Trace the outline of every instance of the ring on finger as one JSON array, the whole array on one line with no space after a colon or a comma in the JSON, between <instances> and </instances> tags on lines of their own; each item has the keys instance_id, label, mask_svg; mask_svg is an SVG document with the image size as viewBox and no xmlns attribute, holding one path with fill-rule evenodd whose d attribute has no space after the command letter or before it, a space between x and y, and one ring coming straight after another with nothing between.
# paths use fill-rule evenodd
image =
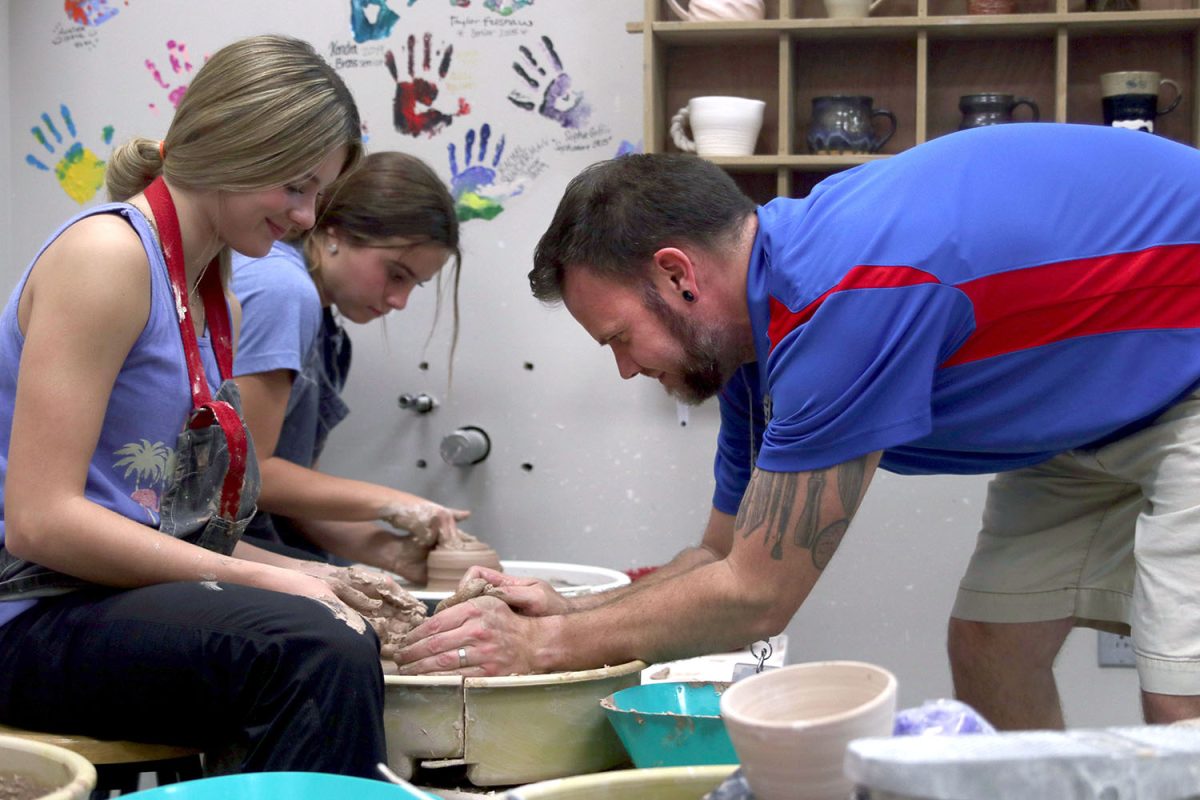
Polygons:
<instances>
[{"instance_id":1,"label":"ring on finger","mask_svg":"<svg viewBox=\"0 0 1200 800\"><path fill-rule=\"evenodd\" d=\"M457 651L459 666L460 668L464 668L467 666L467 662L466 647L460 647Z\"/></svg>"}]
</instances>

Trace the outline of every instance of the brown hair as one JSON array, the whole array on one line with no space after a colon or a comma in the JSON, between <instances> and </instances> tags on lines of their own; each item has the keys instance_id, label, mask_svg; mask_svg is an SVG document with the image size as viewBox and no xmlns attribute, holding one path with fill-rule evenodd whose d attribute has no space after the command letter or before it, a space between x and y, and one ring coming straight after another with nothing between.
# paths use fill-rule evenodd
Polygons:
<instances>
[{"instance_id":1,"label":"brown hair","mask_svg":"<svg viewBox=\"0 0 1200 800\"><path fill-rule=\"evenodd\" d=\"M459 242L459 222L453 197L439 176L422 160L402 152L386 151L371 154L330 189L318 208L318 220L304 246L307 261L311 265L319 264L317 241L326 229L334 228L339 236L358 246L370 246L395 238L411 239L416 243L436 243L446 248L452 254L451 283L453 325L450 358L452 364L459 334L459 291L462 257ZM438 301L434 321L435 327L441 306L443 272L437 275Z\"/></svg>"},{"instance_id":2,"label":"brown hair","mask_svg":"<svg viewBox=\"0 0 1200 800\"><path fill-rule=\"evenodd\" d=\"M361 125L354 99L340 76L306 42L286 36L264 35L242 39L220 49L199 69L177 107L163 142L166 159L161 156L157 140L137 137L121 146L111 155L105 176L110 199L121 202L140 192L160 173L175 185L192 189L212 189L237 192L272 188L304 176L340 145L348 148L345 170L362 158Z\"/></svg>"},{"instance_id":3,"label":"brown hair","mask_svg":"<svg viewBox=\"0 0 1200 800\"><path fill-rule=\"evenodd\" d=\"M674 154L631 154L589 166L568 184L551 223L535 248L533 268L528 275L533 296L546 303L560 302L565 269L579 268L626 285L636 285L647 280L647 266L656 249L686 241L706 248L717 248L736 239L746 218L757 208L724 170L697 156Z\"/></svg>"}]
</instances>

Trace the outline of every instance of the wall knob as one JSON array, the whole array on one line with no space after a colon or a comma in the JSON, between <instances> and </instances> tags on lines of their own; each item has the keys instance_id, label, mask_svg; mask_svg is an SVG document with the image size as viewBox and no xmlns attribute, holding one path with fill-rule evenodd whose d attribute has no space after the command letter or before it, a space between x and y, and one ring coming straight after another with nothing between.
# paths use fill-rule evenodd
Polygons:
<instances>
[{"instance_id":1,"label":"wall knob","mask_svg":"<svg viewBox=\"0 0 1200 800\"><path fill-rule=\"evenodd\" d=\"M399 408L409 409L422 414L432 411L437 405L436 399L424 393L414 394L405 393L399 396L398 401Z\"/></svg>"},{"instance_id":2,"label":"wall knob","mask_svg":"<svg viewBox=\"0 0 1200 800\"><path fill-rule=\"evenodd\" d=\"M490 438L484 430L473 426L465 426L457 429L443 438L440 445L440 454L445 462L454 466L467 466L479 463L486 459L490 452Z\"/></svg>"}]
</instances>

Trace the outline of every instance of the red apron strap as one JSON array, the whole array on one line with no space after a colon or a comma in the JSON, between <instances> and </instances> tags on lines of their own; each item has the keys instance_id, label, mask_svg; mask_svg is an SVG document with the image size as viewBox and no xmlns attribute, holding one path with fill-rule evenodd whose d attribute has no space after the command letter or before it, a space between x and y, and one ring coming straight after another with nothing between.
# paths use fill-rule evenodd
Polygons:
<instances>
[{"instance_id":1,"label":"red apron strap","mask_svg":"<svg viewBox=\"0 0 1200 800\"><path fill-rule=\"evenodd\" d=\"M159 176L146 189L144 193L153 212L170 278L183 344L194 407L198 407L212 399L199 352L197 336L188 311L188 292L181 234L173 202L164 181Z\"/></svg>"},{"instance_id":2,"label":"red apron strap","mask_svg":"<svg viewBox=\"0 0 1200 800\"><path fill-rule=\"evenodd\" d=\"M213 400L200 355L196 333L188 312L188 292L181 234L173 201L163 179L159 176L144 191L155 218L170 279L178 317L194 406L199 413L194 414L189 425L193 429L217 423L225 436L230 462L223 481L220 504L220 516L236 520L245 472L248 447L246 432L242 420L235 409L226 402ZM222 380L229 380L232 373L232 341L228 307L220 277L220 265L218 256L205 269L200 286L210 338Z\"/></svg>"}]
</instances>

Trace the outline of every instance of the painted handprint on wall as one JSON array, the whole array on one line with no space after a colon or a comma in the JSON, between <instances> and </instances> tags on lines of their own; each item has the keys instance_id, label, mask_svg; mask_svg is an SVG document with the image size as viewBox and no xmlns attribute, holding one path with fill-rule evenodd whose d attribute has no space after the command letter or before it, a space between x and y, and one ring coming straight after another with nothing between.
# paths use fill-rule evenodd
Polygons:
<instances>
[{"instance_id":1,"label":"painted handprint on wall","mask_svg":"<svg viewBox=\"0 0 1200 800\"><path fill-rule=\"evenodd\" d=\"M396 82L393 119L396 131L416 137L423 133L432 136L451 123L455 117L469 113L470 107L463 97L458 98L457 107L454 112L450 113L434 108L433 103L438 99L439 88L432 80L417 76L415 63L417 46L415 36L410 34L407 38L407 57L408 79L401 80L393 52L389 50L384 57L388 71ZM422 75L430 73L432 60L435 54L432 47L432 34L426 33L422 38L423 51L420 64ZM436 75L439 80L446 77L453 54L453 45L448 45L440 54Z\"/></svg>"},{"instance_id":2,"label":"painted handprint on wall","mask_svg":"<svg viewBox=\"0 0 1200 800\"><path fill-rule=\"evenodd\" d=\"M509 16L515 12L525 7L533 4L534 0L484 0L483 6L489 10L502 16Z\"/></svg>"},{"instance_id":3,"label":"painted handprint on wall","mask_svg":"<svg viewBox=\"0 0 1200 800\"><path fill-rule=\"evenodd\" d=\"M475 219L491 220L503 211L503 201L521 193L523 185L509 186L496 184L497 168L504 153L505 137L501 136L493 151L489 163L488 152L491 129L489 124L485 123L479 128L477 152L475 148L476 136L475 129L467 130L464 143L464 169L460 171L455 143L450 143L447 147L451 174L451 189L455 200L457 216L460 221Z\"/></svg>"},{"instance_id":4,"label":"painted handprint on wall","mask_svg":"<svg viewBox=\"0 0 1200 800\"><path fill-rule=\"evenodd\" d=\"M74 23L86 26L97 26L107 21L119 13L119 9L111 6L108 0L64 0L64 9L68 18Z\"/></svg>"},{"instance_id":5,"label":"painted handprint on wall","mask_svg":"<svg viewBox=\"0 0 1200 800\"><path fill-rule=\"evenodd\" d=\"M517 89L509 94L510 101L521 108L532 111L536 108L540 115L556 122L565 128L578 128L589 118L591 110L581 93L571 89L571 77L564 71L562 63L549 36L540 36L545 54L543 61L539 61L527 47L520 45L519 50L522 59L513 63L513 68L535 94L532 98ZM541 92L540 102L536 97L536 92Z\"/></svg>"},{"instance_id":6,"label":"painted handprint on wall","mask_svg":"<svg viewBox=\"0 0 1200 800\"><path fill-rule=\"evenodd\" d=\"M387 39L400 16L388 6L387 0L350 0L351 10L351 29L354 40L359 43L375 40ZM408 6L412 6L415 0L408 0Z\"/></svg>"},{"instance_id":7,"label":"painted handprint on wall","mask_svg":"<svg viewBox=\"0 0 1200 800\"><path fill-rule=\"evenodd\" d=\"M621 140L614 158L619 158L628 155L641 153L644 151L641 141L634 143L627 140Z\"/></svg>"},{"instance_id":8,"label":"painted handprint on wall","mask_svg":"<svg viewBox=\"0 0 1200 800\"><path fill-rule=\"evenodd\" d=\"M166 44L168 62L173 83L164 79L162 71L154 61L149 58L145 59L144 64L157 84L163 89L168 91L167 99L175 109L186 92L193 68L186 51L186 44L180 41L168 40ZM149 109L158 111L155 103L149 103Z\"/></svg>"},{"instance_id":9,"label":"painted handprint on wall","mask_svg":"<svg viewBox=\"0 0 1200 800\"><path fill-rule=\"evenodd\" d=\"M106 162L76 139L77 133L69 108L64 104L60 106L60 117L70 140L65 138L48 112L41 115L41 124L33 127L31 132L35 140L52 156L56 156L62 147L63 153L52 168L31 153L25 157L26 163L42 171L53 171L60 186L73 200L82 205L92 198L104 182L104 171ZM101 134L104 144L111 144L113 135L112 125L103 127Z\"/></svg>"}]
</instances>

